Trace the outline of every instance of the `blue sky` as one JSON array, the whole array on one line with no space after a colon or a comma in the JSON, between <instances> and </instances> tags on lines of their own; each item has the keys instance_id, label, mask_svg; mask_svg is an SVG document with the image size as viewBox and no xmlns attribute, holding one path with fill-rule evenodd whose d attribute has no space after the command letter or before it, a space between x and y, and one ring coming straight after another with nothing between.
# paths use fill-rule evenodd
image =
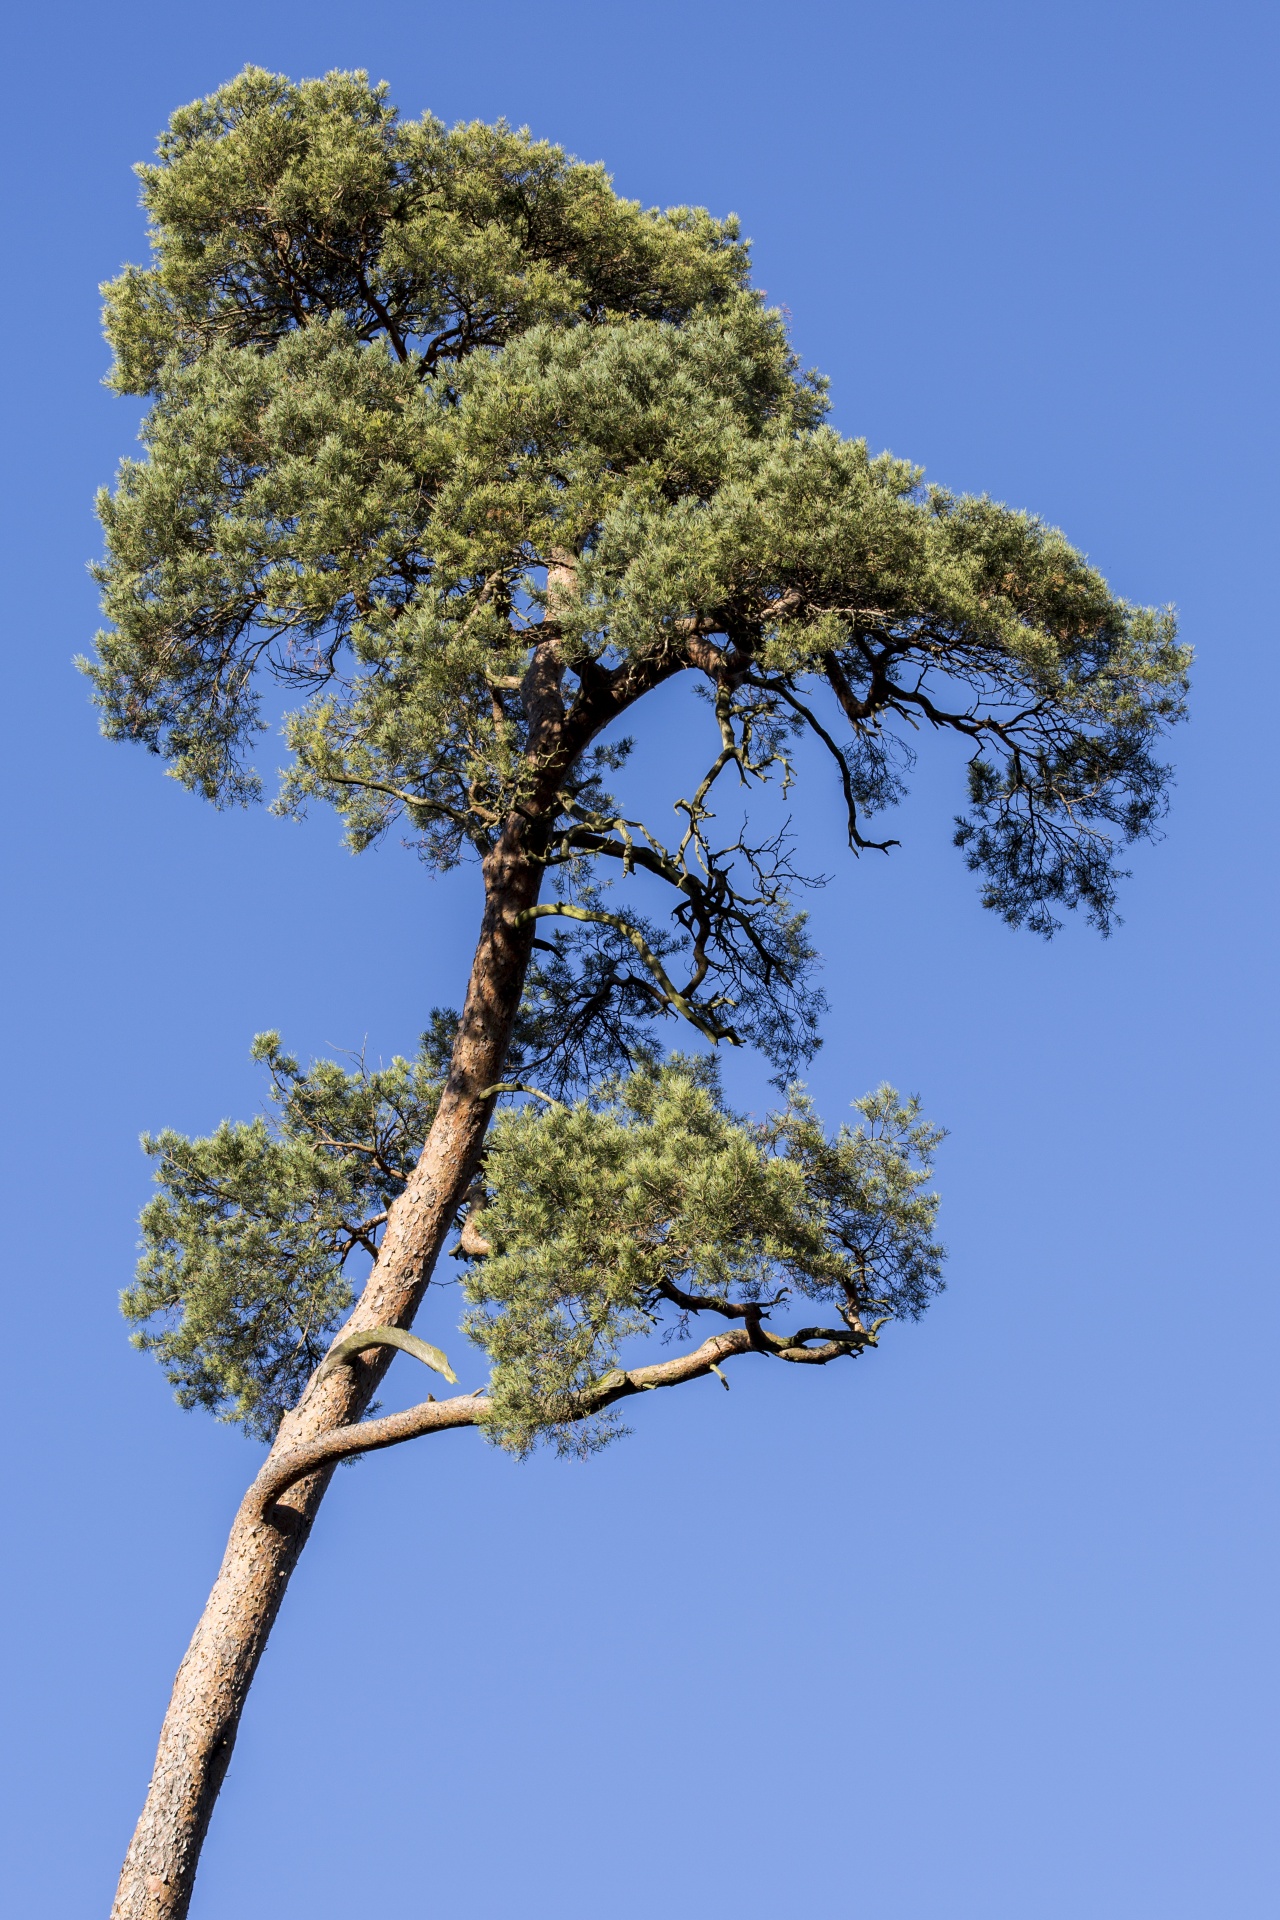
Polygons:
<instances>
[{"instance_id":1,"label":"blue sky","mask_svg":"<svg viewBox=\"0 0 1280 1920\"><path fill-rule=\"evenodd\" d=\"M1269 1920L1276 1910L1276 1264L1268 1185L1275 1144L1275 843L1276 13L1259 5L632 4L124 5L28 9L7 26L4 577L11 657L5 755L11 1097L3 1120L12 1297L8 1377L6 1878L15 1914L105 1914L170 1682L257 1451L238 1434L175 1408L156 1368L129 1349L116 1310L148 1177L137 1133L251 1113L262 1094L247 1042L273 1024L297 1051L409 1048L430 1005L458 998L477 900L473 876L433 883L395 846L352 861L331 821L214 814L141 754L101 741L70 658L93 634L91 493L130 448L137 411L102 391L96 284L144 249L132 175L171 110L253 61L297 76L364 65L408 113L509 118L609 166L623 192L738 211L803 357L831 375L837 425L923 464L933 479L1026 505L1062 526L1128 598L1177 603L1200 664L1165 844L1138 852L1111 942L1073 925L1048 947L985 916L949 839L958 767L924 757L893 860L849 863L819 779L797 813L833 882L814 902L833 1010L811 1084L830 1119L881 1077L917 1091L951 1131L940 1165L951 1288L931 1314L854 1369L737 1375L642 1407L633 1438L587 1465L513 1464L469 1436L448 1436L340 1472L258 1679L196 1891L195 1920L478 1915L848 1916L860 1920ZM766 1071L734 1066L734 1094L759 1098Z\"/></svg>"}]
</instances>

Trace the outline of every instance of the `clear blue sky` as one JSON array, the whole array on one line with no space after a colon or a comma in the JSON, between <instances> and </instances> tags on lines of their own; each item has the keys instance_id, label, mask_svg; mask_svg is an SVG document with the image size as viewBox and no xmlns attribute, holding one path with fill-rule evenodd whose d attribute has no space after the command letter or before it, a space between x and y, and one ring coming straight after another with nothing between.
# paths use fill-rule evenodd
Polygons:
<instances>
[{"instance_id":1,"label":"clear blue sky","mask_svg":"<svg viewBox=\"0 0 1280 1920\"><path fill-rule=\"evenodd\" d=\"M990 919L948 843L956 767L926 763L892 863L849 865L816 786L801 814L835 880L815 905L833 1012L812 1083L829 1117L882 1076L919 1092L952 1131L940 1167L952 1287L931 1315L854 1369L759 1371L645 1404L633 1439L587 1465L514 1465L470 1436L447 1436L340 1473L260 1674L207 1850L195 1920L403 1920L434 1914L760 1920L1270 1920L1280 1908L1277 1844L1275 1115L1277 12L1264 5L597 3L28 5L7 27L4 558L9 1063L3 1156L10 1292L7 1380L5 1890L11 1912L59 1920L105 1913L170 1682L257 1451L236 1433L174 1407L156 1367L130 1351L115 1309L147 1184L138 1131L250 1114L260 1096L248 1038L274 1024L298 1050L408 1048L432 1002L457 998L477 893L471 876L433 884L395 847L352 861L330 822L215 815L139 753L101 742L71 659L93 630L91 491L130 447L137 412L102 391L95 284L144 248L131 173L171 110L253 61L300 76L365 65L408 113L510 118L608 165L627 194L738 210L804 357L830 373L840 427L1060 523L1129 598L1177 602L1200 663L1166 843L1139 853L1110 944L1073 925L1049 948Z\"/></svg>"}]
</instances>

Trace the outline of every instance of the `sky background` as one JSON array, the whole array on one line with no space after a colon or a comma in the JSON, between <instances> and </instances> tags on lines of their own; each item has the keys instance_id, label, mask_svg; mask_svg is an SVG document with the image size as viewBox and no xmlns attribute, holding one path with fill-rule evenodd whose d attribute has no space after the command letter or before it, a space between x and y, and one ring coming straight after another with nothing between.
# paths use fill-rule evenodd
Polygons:
<instances>
[{"instance_id":1,"label":"sky background","mask_svg":"<svg viewBox=\"0 0 1280 1920\"><path fill-rule=\"evenodd\" d=\"M951 1287L932 1313L854 1368L737 1370L639 1408L633 1438L587 1464L513 1463L471 1435L446 1435L339 1473L257 1679L196 1889L194 1920L559 1916L1028 1920L1271 1920L1280 1902L1277 1848L1275 1099L1276 11L1263 5L665 4L123 4L16 9L6 25L3 604L11 644L4 757L9 1095L3 1120L9 1265L3 1794L10 1911L55 1920L103 1914L144 1789L166 1694L259 1451L235 1431L175 1407L157 1367L129 1349L116 1309L148 1183L138 1132L250 1116L263 1094L249 1038L274 1025L297 1052L410 1049L431 1004L459 999L477 903L474 874L434 883L395 845L352 860L332 820L213 813L140 752L102 741L71 659L94 631L92 491L131 447L138 409L103 391L96 283L145 251L132 174L172 110L254 61L298 78L363 65L410 115L506 117L608 166L628 196L737 210L802 356L832 376L836 423L959 489L984 490L1059 523L1128 598L1177 603L1200 662L1165 844L1138 852L1111 942L1073 924L1048 946L985 915L949 838L959 767L927 752L890 862L841 854L835 796L815 777L796 815L832 883L813 903L833 1009L811 1083L828 1118L887 1076L951 1128L939 1168ZM734 1095L759 1102L767 1069L734 1064ZM663 744L674 755L689 727L674 695ZM420 1323L439 1338L454 1295Z\"/></svg>"}]
</instances>

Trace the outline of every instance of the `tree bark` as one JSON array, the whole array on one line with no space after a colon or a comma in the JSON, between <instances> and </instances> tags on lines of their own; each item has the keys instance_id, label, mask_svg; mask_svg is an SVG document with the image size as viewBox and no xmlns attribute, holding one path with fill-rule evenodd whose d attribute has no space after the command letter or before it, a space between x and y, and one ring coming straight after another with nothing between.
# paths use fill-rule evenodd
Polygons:
<instances>
[{"instance_id":1,"label":"tree bark","mask_svg":"<svg viewBox=\"0 0 1280 1920\"><path fill-rule=\"evenodd\" d=\"M294 1484L266 1513L251 1488L237 1514L215 1585L176 1678L161 1734L150 1788L122 1870L111 1920L181 1920L188 1912L200 1850L233 1747L243 1705L289 1581L333 1474L331 1465ZM374 1268L342 1332L411 1324L461 1200L474 1174L495 1101L486 1091L500 1081L532 947L534 923L517 917L536 902L543 865L527 844L527 823L514 822L484 862L485 912L446 1088L415 1173L391 1211ZM262 1471L323 1433L358 1421L392 1358L392 1350L378 1347L312 1383L283 1423Z\"/></svg>"}]
</instances>

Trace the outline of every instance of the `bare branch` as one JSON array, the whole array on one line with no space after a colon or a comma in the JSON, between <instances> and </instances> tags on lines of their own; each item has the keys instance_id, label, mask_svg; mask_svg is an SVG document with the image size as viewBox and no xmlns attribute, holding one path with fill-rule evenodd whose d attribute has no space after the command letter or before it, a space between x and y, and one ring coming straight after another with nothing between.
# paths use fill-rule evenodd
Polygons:
<instances>
[{"instance_id":1,"label":"bare branch","mask_svg":"<svg viewBox=\"0 0 1280 1920\"><path fill-rule=\"evenodd\" d=\"M688 1292L669 1279L664 1279L658 1282L658 1289L662 1296L681 1308L686 1313L711 1310L726 1318L756 1320L773 1308L784 1303L788 1296L787 1289L780 1290L772 1299L758 1302L738 1303L722 1297Z\"/></svg>"},{"instance_id":2,"label":"bare branch","mask_svg":"<svg viewBox=\"0 0 1280 1920\"><path fill-rule=\"evenodd\" d=\"M564 1104L538 1088L518 1082L501 1082L484 1089L476 1098L483 1100L505 1094L519 1093L531 1096L551 1106L560 1106Z\"/></svg>"},{"instance_id":3,"label":"bare branch","mask_svg":"<svg viewBox=\"0 0 1280 1920\"><path fill-rule=\"evenodd\" d=\"M405 1352L441 1374L452 1384L456 1384L456 1375L441 1351L408 1331L392 1326L382 1326L369 1329L359 1329L338 1340L330 1349L315 1376L318 1382L339 1365L352 1362L363 1352L378 1346L389 1346Z\"/></svg>"},{"instance_id":4,"label":"bare branch","mask_svg":"<svg viewBox=\"0 0 1280 1920\"><path fill-rule=\"evenodd\" d=\"M539 904L525 909L516 917L518 923L542 917L562 917L580 921L612 926L629 941L656 982L664 999L698 1030L715 1042L726 1040L733 1045L742 1045L741 1039L734 1030L715 1020L711 1013L691 1000L672 983L661 962L648 946L643 937L623 916L600 909L587 909L565 902Z\"/></svg>"},{"instance_id":5,"label":"bare branch","mask_svg":"<svg viewBox=\"0 0 1280 1920\"><path fill-rule=\"evenodd\" d=\"M264 1466L246 1496L245 1510L258 1519L294 1484L347 1458L436 1432L478 1425L484 1413L482 1390L442 1401L430 1399L395 1414L328 1431ZM766 1334L760 1347L746 1329L717 1333L695 1349L650 1366L613 1370L575 1398L570 1418L575 1421L591 1418L617 1402L640 1393L678 1385L719 1371L719 1362L754 1351L767 1352L780 1358L820 1365L859 1351L864 1344L875 1344L873 1335L861 1340L825 1329L807 1329L781 1340ZM821 1334L825 1344L814 1349L802 1343Z\"/></svg>"},{"instance_id":6,"label":"bare branch","mask_svg":"<svg viewBox=\"0 0 1280 1920\"><path fill-rule=\"evenodd\" d=\"M720 1362L755 1351L792 1362L824 1365L877 1344L874 1329L857 1336L843 1330L806 1328L780 1338L758 1329L761 1304L747 1310L755 1316L756 1325L716 1334L694 1349L653 1365L612 1370L574 1398L569 1418L574 1422L591 1418L620 1401L640 1393L678 1385L712 1374L720 1375ZM483 1389L439 1402L432 1398L395 1414L328 1431L265 1465L245 1497L244 1512L261 1519L291 1486L348 1458L437 1432L478 1425L483 1417ZM806 1344L820 1338L819 1347ZM380 1329L384 1335L398 1330Z\"/></svg>"},{"instance_id":7,"label":"bare branch","mask_svg":"<svg viewBox=\"0 0 1280 1920\"><path fill-rule=\"evenodd\" d=\"M847 811L849 847L854 851L869 850L887 851L900 843L896 840L877 842L867 840L860 833L857 822L857 805L846 759L838 744L809 707L800 700L781 682L751 677L748 683L768 691L784 701L804 720L814 734L826 747L839 768Z\"/></svg>"}]
</instances>

